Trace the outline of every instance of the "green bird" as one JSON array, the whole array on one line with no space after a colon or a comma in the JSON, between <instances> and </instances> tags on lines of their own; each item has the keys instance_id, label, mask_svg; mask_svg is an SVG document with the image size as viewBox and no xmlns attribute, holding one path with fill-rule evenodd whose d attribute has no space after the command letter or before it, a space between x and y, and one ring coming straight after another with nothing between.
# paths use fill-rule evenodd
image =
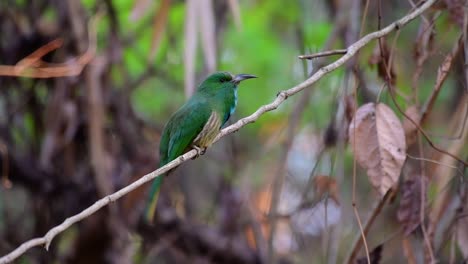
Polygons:
<instances>
[{"instance_id":1,"label":"green bird","mask_svg":"<svg viewBox=\"0 0 468 264\"><path fill-rule=\"evenodd\" d=\"M233 75L228 72L218 72L211 75L200 84L195 92L187 102L177 111L171 116L164 129L160 141L159 149L160 159L160 167L165 165L192 148L197 149L199 154L203 154L207 147L209 147L223 126L234 112L237 104L237 86L241 81L252 78L257 78L254 75L244 74ZM163 180L164 174L154 180L150 190L148 203L145 214L145 218L148 223L152 223L157 203L159 193Z\"/></svg>"}]
</instances>

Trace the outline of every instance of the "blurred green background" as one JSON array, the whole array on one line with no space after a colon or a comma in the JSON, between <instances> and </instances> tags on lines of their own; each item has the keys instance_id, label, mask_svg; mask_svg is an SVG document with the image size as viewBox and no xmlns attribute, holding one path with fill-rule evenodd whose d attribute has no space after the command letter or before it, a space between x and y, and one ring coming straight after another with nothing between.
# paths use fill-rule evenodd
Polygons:
<instances>
[{"instance_id":1,"label":"blurred green background","mask_svg":"<svg viewBox=\"0 0 468 264\"><path fill-rule=\"evenodd\" d=\"M425 263L428 259L419 222L420 208L427 208L425 219L438 210L443 217L435 221L434 255L441 262L461 263L468 253L468 243L452 235L468 231L468 223L457 220L466 198L466 168L434 150L423 140L417 144L412 128L401 112L415 105L418 116L427 111L427 118L421 124L437 145L466 160L466 105L467 99L466 46L461 45L467 17L462 0L440 2L402 29L367 45L349 62L283 103L279 108L263 115L255 122L224 138L198 159L183 164L164 184L155 225L149 228L139 221L146 199L146 187L140 188L56 237L48 252L36 247L18 259L18 263L270 263L272 254L277 263L366 263L364 248L357 249L357 262L348 258L360 234L353 206L353 173L356 177L355 205L363 223L383 198L370 184L365 170L354 164L352 151L348 144L348 127L355 110L365 103L380 102L390 106L404 125L408 154L455 166L459 170L446 170L434 163L408 158L390 200L378 214L366 239L376 263ZM123 187L157 168L159 138L165 123L204 78L214 71L254 74L260 78L241 83L236 114L231 118L230 125L274 100L279 92L303 82L322 66L335 61L340 55L301 61L299 55L346 48L366 34L384 27L412 10L412 1L310 0L284 1L258 0L103 0L5 0L0 2L0 144L2 185L0 195L0 255L6 254L28 239L42 235L68 217L81 211L98 199ZM451 58L448 74L428 111L425 107L435 93L441 66L446 65ZM420 174L428 178L426 206L419 204ZM399 218L399 211L406 210L404 199L410 200L412 216ZM59 45L39 57L32 52L52 47L51 41L61 41ZM385 81L391 82L400 109L396 108ZM25 58L34 59L25 70L17 70ZM388 67L392 78L388 81L381 67ZM404 234L411 223L415 225L414 231ZM278 199L276 206L270 206L276 195Z\"/></svg>"}]
</instances>

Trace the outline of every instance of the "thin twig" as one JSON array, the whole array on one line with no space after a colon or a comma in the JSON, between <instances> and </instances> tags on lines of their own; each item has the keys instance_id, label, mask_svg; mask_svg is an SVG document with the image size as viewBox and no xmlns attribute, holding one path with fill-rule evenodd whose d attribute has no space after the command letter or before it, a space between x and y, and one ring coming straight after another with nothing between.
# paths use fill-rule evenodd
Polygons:
<instances>
[{"instance_id":1,"label":"thin twig","mask_svg":"<svg viewBox=\"0 0 468 264\"><path fill-rule=\"evenodd\" d=\"M355 245L355 249L348 260L348 263L354 262L354 260L361 245L364 244L365 253L367 262L370 264L371 262L369 249L366 237L366 232L362 225L360 216L358 211L356 197L356 189L357 167L357 163L356 154L353 157L353 164L352 187L352 204L353 212L357 221L359 228L360 232L360 236L358 240ZM362 35L363 29L367 15L369 5L369 1L367 0L365 6L364 10L364 14L362 17L361 26L359 34L359 38ZM356 84L354 91L354 101L357 106L357 93L358 81ZM380 30L380 25L381 17L380 12L378 12L378 30ZM355 149L356 133L353 133L353 149ZM378 11L380 11L380 0L378 2L379 7ZM354 126L357 119L353 118ZM378 38L379 45L382 39ZM381 97L379 91L379 95L377 98Z\"/></svg>"},{"instance_id":2,"label":"thin twig","mask_svg":"<svg viewBox=\"0 0 468 264\"><path fill-rule=\"evenodd\" d=\"M383 208L386 203L392 195L392 189L390 189L383 198L379 200L377 204L372 211L371 215L367 221L364 225L364 227L360 225L361 231L364 235L363 237L361 234L360 233L359 237L353 245L351 253L348 258L346 262L346 263L350 264L355 262L354 261L357 256L362 245L364 240L363 239L368 233L372 225Z\"/></svg>"},{"instance_id":3,"label":"thin twig","mask_svg":"<svg viewBox=\"0 0 468 264\"><path fill-rule=\"evenodd\" d=\"M35 51L23 59L19 61L16 65L16 71L20 72L25 68L33 66L38 62L40 63L40 59L49 53L59 48L63 45L63 41L61 38L57 38L39 48Z\"/></svg>"},{"instance_id":4,"label":"thin twig","mask_svg":"<svg viewBox=\"0 0 468 264\"><path fill-rule=\"evenodd\" d=\"M298 58L301 59L306 59L310 60L315 58L322 57L330 56L335 55L342 55L347 53L347 49L336 49L338 50L333 50L320 52L312 54L306 55L299 55Z\"/></svg>"},{"instance_id":5,"label":"thin twig","mask_svg":"<svg viewBox=\"0 0 468 264\"><path fill-rule=\"evenodd\" d=\"M263 114L278 108L288 97L298 93L321 79L322 77L343 65L348 61L361 49L372 41L388 34L395 30L404 26L416 18L438 0L428 0L417 9L386 27L381 30L368 34L356 42L348 48L348 52L336 61L322 68L305 81L290 89L279 92L275 100L268 104L262 106L249 116L241 119L232 125L222 130L215 140L215 142L227 135L237 131L246 125L254 122ZM138 180L114 193L96 201L95 203L81 212L67 219L62 223L49 230L44 236L27 241L11 252L0 259L0 264L11 262L22 255L31 248L44 245L47 250L54 238L74 224L82 220L91 215L105 206L115 201L144 184L178 166L182 163L197 156L197 150L191 150L162 167L150 173L143 176Z\"/></svg>"},{"instance_id":6,"label":"thin twig","mask_svg":"<svg viewBox=\"0 0 468 264\"><path fill-rule=\"evenodd\" d=\"M307 89L301 97L297 104L295 106L289 118L289 122L286 133L286 139L283 145L283 148L278 161L278 166L276 174L274 176L274 182L272 188L272 192L269 213L269 222L270 230L268 242L267 259L266 259L268 263L275 263L275 254L273 244L275 236L277 223L277 218L275 217L281 193L286 176L285 170L287 158L293 143L296 133L297 127L299 126L302 114L307 107L312 89ZM332 46L335 41L335 37L340 31L342 24L338 23L335 27L324 46L326 49ZM319 59L317 69L323 67L323 61ZM316 71L312 70L311 75ZM308 74L306 70L304 74Z\"/></svg>"},{"instance_id":7,"label":"thin twig","mask_svg":"<svg viewBox=\"0 0 468 264\"><path fill-rule=\"evenodd\" d=\"M407 115L401 108L399 104L398 104L392 91L394 89L390 87L389 92L390 96L394 104L401 114L411 122L418 130L432 148L441 153L449 156L461 163L466 167L468 166L468 162L467 162L453 154L446 151L440 148L434 144L425 131L421 128L419 124Z\"/></svg>"},{"instance_id":8,"label":"thin twig","mask_svg":"<svg viewBox=\"0 0 468 264\"><path fill-rule=\"evenodd\" d=\"M98 13L95 18L91 20L88 26L89 30L89 40L88 49L81 55L67 62L61 63L47 63L41 60L43 56L58 48L62 45L62 39L57 39L52 41L41 47L20 61L15 65L12 66L8 65L0 65L0 76L9 76L35 78L52 78L68 76L75 76L80 74L86 65L88 65L93 59L96 53L96 33L97 23L102 15L101 13Z\"/></svg>"},{"instance_id":9,"label":"thin twig","mask_svg":"<svg viewBox=\"0 0 468 264\"><path fill-rule=\"evenodd\" d=\"M366 1L362 18L360 28L359 37L361 37L364 31L364 29L368 13L369 5L370 1L368 0L366 0ZM381 24L380 23L381 17L379 12L379 25ZM380 27L380 26L378 28L379 31ZM379 4L380 6L380 2L379 0Z\"/></svg>"},{"instance_id":10,"label":"thin twig","mask_svg":"<svg viewBox=\"0 0 468 264\"><path fill-rule=\"evenodd\" d=\"M418 157L413 156L409 154L406 154L408 158L415 159L413 160L418 160L432 163L444 166L457 170L458 174L459 172L461 176L463 176L463 172L456 166L454 166L440 162L439 161L426 158Z\"/></svg>"},{"instance_id":11,"label":"thin twig","mask_svg":"<svg viewBox=\"0 0 468 264\"><path fill-rule=\"evenodd\" d=\"M417 38L415 47L416 59L416 68L413 74L412 79L413 100L418 101L419 80L423 70L423 66L429 57L431 52L429 49L431 48L430 42L432 39L434 23L435 20L432 14L430 23L426 25L426 20L423 20L419 30L420 34Z\"/></svg>"},{"instance_id":12,"label":"thin twig","mask_svg":"<svg viewBox=\"0 0 468 264\"><path fill-rule=\"evenodd\" d=\"M356 155L353 155L353 166L352 189L352 203L353 211L357 220L360 232L360 236L356 243L354 248L348 260L348 263L351 264L355 259L360 248L363 242L365 251L368 264L370 264L370 256L369 249L366 237L366 232L362 225L359 213L357 209L356 200L356 188L357 166L357 162ZM356 138L356 133L353 133L353 149L355 149ZM357 85L354 94L354 99L357 106ZM356 118L353 118L353 126L356 127ZM380 212L380 209L376 211Z\"/></svg>"},{"instance_id":13,"label":"thin twig","mask_svg":"<svg viewBox=\"0 0 468 264\"><path fill-rule=\"evenodd\" d=\"M461 49L463 42L463 33L457 41L449 54L447 54L444 60L440 66L438 70L437 79L431 94L424 106L421 115L421 119L420 124L423 125L430 113L432 109L440 90L444 83L448 75L453 64L455 58Z\"/></svg>"}]
</instances>

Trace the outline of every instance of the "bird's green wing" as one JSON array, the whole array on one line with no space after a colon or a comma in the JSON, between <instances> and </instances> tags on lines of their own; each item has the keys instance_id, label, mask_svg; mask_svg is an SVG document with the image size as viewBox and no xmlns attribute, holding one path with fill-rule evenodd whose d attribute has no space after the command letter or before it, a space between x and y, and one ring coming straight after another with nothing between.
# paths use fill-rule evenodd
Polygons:
<instances>
[{"instance_id":1,"label":"bird's green wing","mask_svg":"<svg viewBox=\"0 0 468 264\"><path fill-rule=\"evenodd\" d=\"M201 131L211 115L211 110L208 104L201 101L189 101L171 117L163 131L160 142L160 167L165 165L179 156L182 155ZM150 190L149 201L146 209L145 216L147 222L152 223L164 175L161 175L154 180Z\"/></svg>"},{"instance_id":2,"label":"bird's green wing","mask_svg":"<svg viewBox=\"0 0 468 264\"><path fill-rule=\"evenodd\" d=\"M168 123L164 129L162 135L160 139L159 148L159 167L161 167L168 163L167 158L168 151L170 138L170 133L171 127L169 127L170 124Z\"/></svg>"},{"instance_id":3,"label":"bird's green wing","mask_svg":"<svg viewBox=\"0 0 468 264\"><path fill-rule=\"evenodd\" d=\"M181 155L189 148L193 141L203 129L211 114L211 109L207 103L203 102L196 102L194 103L189 103L179 110L169 122L173 122L171 129L167 155L167 162L169 162Z\"/></svg>"}]
</instances>

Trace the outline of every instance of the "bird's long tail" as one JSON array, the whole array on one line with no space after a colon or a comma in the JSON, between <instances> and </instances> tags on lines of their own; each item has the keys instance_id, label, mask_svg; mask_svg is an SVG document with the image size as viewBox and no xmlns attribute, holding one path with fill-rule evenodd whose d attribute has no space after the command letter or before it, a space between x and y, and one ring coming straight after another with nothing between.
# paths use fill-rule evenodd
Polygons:
<instances>
[{"instance_id":1,"label":"bird's long tail","mask_svg":"<svg viewBox=\"0 0 468 264\"><path fill-rule=\"evenodd\" d=\"M146 209L145 210L145 221L150 224L154 223L153 222L154 216L156 209L159 195L164 176L165 175L161 175L156 178L155 178L153 182L150 190L149 197Z\"/></svg>"}]
</instances>

